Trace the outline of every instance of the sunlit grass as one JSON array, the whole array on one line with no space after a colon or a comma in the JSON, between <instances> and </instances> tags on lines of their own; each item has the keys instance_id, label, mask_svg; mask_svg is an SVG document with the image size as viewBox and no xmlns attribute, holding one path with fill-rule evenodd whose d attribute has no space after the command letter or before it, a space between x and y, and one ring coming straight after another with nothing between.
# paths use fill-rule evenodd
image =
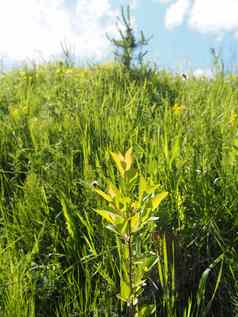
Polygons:
<instances>
[{"instance_id":1,"label":"sunlit grass","mask_svg":"<svg viewBox=\"0 0 238 317\"><path fill-rule=\"evenodd\" d=\"M145 240L144 250L156 253L160 258L158 269L153 268L146 281L146 286L140 299L144 306L155 305L156 311L153 316L171 317L163 307L172 307L174 316L197 316L195 310L198 291L207 268L211 270L207 278L204 307L208 306L218 280L218 286L207 316L236 316L238 302L237 271L237 241L238 219L237 214L238 162L237 78L224 79L218 76L212 80L192 78L184 81L178 76L165 72L151 71L146 73L138 70L133 73L126 72L118 65L109 64L85 68L66 67L62 62L8 73L0 77L0 253L0 311L3 316L123 316L125 309L116 295L120 292L120 262L117 239L105 227L100 217L94 210L106 208L106 203L96 195L92 187L93 181L106 190L109 178L116 185L118 181L116 169L111 159L111 152L124 153L132 146L135 167L149 182L158 184L158 192L168 192L169 196L156 211L156 234ZM168 261L164 261L159 240L164 236L173 237L174 251L173 262L171 244L167 237ZM167 278L166 292L163 292L161 278ZM222 276L220 261L216 266L214 261L223 258Z\"/></svg>"}]
</instances>

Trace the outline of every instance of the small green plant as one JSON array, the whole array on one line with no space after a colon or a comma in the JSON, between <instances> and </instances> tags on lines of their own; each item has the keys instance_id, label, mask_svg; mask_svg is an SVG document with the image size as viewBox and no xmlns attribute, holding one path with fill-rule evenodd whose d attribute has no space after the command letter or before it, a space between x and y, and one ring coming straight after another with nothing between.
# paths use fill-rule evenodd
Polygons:
<instances>
[{"instance_id":1,"label":"small green plant","mask_svg":"<svg viewBox=\"0 0 238 317\"><path fill-rule=\"evenodd\" d=\"M121 8L121 18L119 18L119 23L121 27L118 26L118 30L120 37L119 39L112 38L108 37L116 49L114 53L117 60L129 70L132 68L134 58L141 66L143 63L143 59L147 53L147 51L143 51L143 47L148 44L151 38L146 39L142 30L140 33L140 37L138 40L136 37L131 17L130 11L130 7L128 5L125 13L124 7ZM137 51L139 51L137 55L136 54Z\"/></svg>"},{"instance_id":2,"label":"small green plant","mask_svg":"<svg viewBox=\"0 0 238 317\"><path fill-rule=\"evenodd\" d=\"M75 58L72 47L65 41L63 41L62 43L61 41L61 45L63 60L63 64L67 67L72 67L74 66Z\"/></svg>"},{"instance_id":3,"label":"small green plant","mask_svg":"<svg viewBox=\"0 0 238 317\"><path fill-rule=\"evenodd\" d=\"M216 49L215 48L211 48L210 51L212 59L213 69L215 75L218 75L218 77L224 77L225 70L224 67L224 63L220 53L216 51Z\"/></svg>"},{"instance_id":4,"label":"small green plant","mask_svg":"<svg viewBox=\"0 0 238 317\"><path fill-rule=\"evenodd\" d=\"M132 149L131 147L124 156L120 153L110 153L113 159L119 173L118 185L117 186L110 181L108 183L108 191L103 191L99 188L95 188L96 193L106 200L108 205L106 209L96 209L96 211L107 223L106 227L114 233L116 238L120 262L120 294L117 295L119 299L127 304L127 313L129 317L136 316L150 316L155 309L154 305L144 306L140 304L139 298L143 291L143 288L146 283L146 275L157 262L157 255L148 249L144 249L146 245L146 241L151 238L153 232L156 226L156 211L162 200L167 197L168 192L163 192L157 193L159 186L150 183L132 167L133 162Z\"/></svg>"}]
</instances>

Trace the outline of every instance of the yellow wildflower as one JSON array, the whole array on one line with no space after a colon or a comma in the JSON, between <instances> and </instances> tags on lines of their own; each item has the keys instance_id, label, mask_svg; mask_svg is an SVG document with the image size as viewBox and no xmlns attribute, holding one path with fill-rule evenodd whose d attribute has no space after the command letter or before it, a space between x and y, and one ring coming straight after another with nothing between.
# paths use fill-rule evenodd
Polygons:
<instances>
[{"instance_id":1,"label":"yellow wildflower","mask_svg":"<svg viewBox=\"0 0 238 317\"><path fill-rule=\"evenodd\" d=\"M233 111L232 111L229 118L229 126L233 128L237 123L238 115Z\"/></svg>"},{"instance_id":2,"label":"yellow wildflower","mask_svg":"<svg viewBox=\"0 0 238 317\"><path fill-rule=\"evenodd\" d=\"M181 105L177 103L175 103L175 104L172 108L172 112L176 113L180 113L184 111L184 107Z\"/></svg>"},{"instance_id":3,"label":"yellow wildflower","mask_svg":"<svg viewBox=\"0 0 238 317\"><path fill-rule=\"evenodd\" d=\"M74 73L74 70L72 69L66 69L65 72L65 74L70 75Z\"/></svg>"},{"instance_id":4,"label":"yellow wildflower","mask_svg":"<svg viewBox=\"0 0 238 317\"><path fill-rule=\"evenodd\" d=\"M27 105L15 104L17 105L13 105L9 107L9 113L11 118L16 121L19 121L25 117L26 117L26 116L28 112L28 107Z\"/></svg>"}]
</instances>

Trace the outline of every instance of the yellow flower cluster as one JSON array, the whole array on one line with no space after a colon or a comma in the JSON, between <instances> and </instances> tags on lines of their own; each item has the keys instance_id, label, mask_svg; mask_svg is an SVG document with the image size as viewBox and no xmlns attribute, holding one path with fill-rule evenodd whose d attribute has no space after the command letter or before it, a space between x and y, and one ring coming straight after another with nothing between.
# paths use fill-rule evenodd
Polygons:
<instances>
[{"instance_id":1,"label":"yellow flower cluster","mask_svg":"<svg viewBox=\"0 0 238 317\"><path fill-rule=\"evenodd\" d=\"M181 105L177 103L175 103L175 104L172 108L172 112L177 114L183 112L184 110L184 106Z\"/></svg>"},{"instance_id":2,"label":"yellow flower cluster","mask_svg":"<svg viewBox=\"0 0 238 317\"><path fill-rule=\"evenodd\" d=\"M229 126L233 128L235 127L237 123L238 115L233 111L232 110L229 118Z\"/></svg>"}]
</instances>

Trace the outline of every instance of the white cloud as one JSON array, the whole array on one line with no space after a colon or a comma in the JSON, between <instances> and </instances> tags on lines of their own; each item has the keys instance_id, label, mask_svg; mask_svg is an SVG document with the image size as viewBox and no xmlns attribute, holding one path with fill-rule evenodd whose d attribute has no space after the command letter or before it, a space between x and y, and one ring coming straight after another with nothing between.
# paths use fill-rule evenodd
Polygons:
<instances>
[{"instance_id":1,"label":"white cloud","mask_svg":"<svg viewBox=\"0 0 238 317\"><path fill-rule=\"evenodd\" d=\"M190 1L188 0L177 0L175 3L171 4L167 10L165 20L166 27L169 29L171 29L182 24L183 21L185 16L189 9L190 5Z\"/></svg>"},{"instance_id":2,"label":"white cloud","mask_svg":"<svg viewBox=\"0 0 238 317\"><path fill-rule=\"evenodd\" d=\"M211 69L207 69L197 68L199 69L195 69L192 73L194 77L195 76L197 78L212 78L213 74Z\"/></svg>"},{"instance_id":3,"label":"white cloud","mask_svg":"<svg viewBox=\"0 0 238 317\"><path fill-rule=\"evenodd\" d=\"M238 37L238 0L176 0L174 3L170 4L167 3L168 6L165 18L165 24L168 29L174 28L180 25L184 22L187 22L188 27L194 30L203 33L208 33L213 34L220 37L226 32L231 32ZM170 0L159 0L165 3Z\"/></svg>"},{"instance_id":4,"label":"white cloud","mask_svg":"<svg viewBox=\"0 0 238 317\"><path fill-rule=\"evenodd\" d=\"M189 20L189 25L194 29L201 32L206 33L211 33L232 32L238 30L238 0L209 0L211 1L205 0L196 0L193 5L190 15Z\"/></svg>"},{"instance_id":5,"label":"white cloud","mask_svg":"<svg viewBox=\"0 0 238 317\"><path fill-rule=\"evenodd\" d=\"M154 2L159 2L163 4L167 4L173 1L174 0L151 0Z\"/></svg>"},{"instance_id":6,"label":"white cloud","mask_svg":"<svg viewBox=\"0 0 238 317\"><path fill-rule=\"evenodd\" d=\"M105 33L115 34L116 30L115 25L115 19L119 12L113 9L109 0L78 0L74 8L68 8L65 0L26 0L22 1L14 0L0 1L0 56L5 56L10 59L20 61L29 58L36 58L42 57L46 59L58 55L62 52L60 43L64 42L74 49L75 54L80 57L89 59L94 58L99 59L108 54L110 44L105 35Z\"/></svg>"}]
</instances>

